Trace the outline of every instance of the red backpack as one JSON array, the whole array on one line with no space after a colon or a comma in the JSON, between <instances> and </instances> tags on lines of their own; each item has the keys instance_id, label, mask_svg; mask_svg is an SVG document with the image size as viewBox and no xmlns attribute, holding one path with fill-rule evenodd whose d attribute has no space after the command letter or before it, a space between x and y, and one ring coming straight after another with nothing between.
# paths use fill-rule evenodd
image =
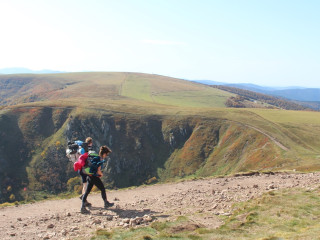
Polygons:
<instances>
[{"instance_id":1,"label":"red backpack","mask_svg":"<svg viewBox=\"0 0 320 240\"><path fill-rule=\"evenodd\" d=\"M80 156L77 161L77 162L74 163L74 171L76 171L80 170L85 166L86 162L87 159L89 154L88 153L87 151L86 153L85 153L81 155Z\"/></svg>"}]
</instances>

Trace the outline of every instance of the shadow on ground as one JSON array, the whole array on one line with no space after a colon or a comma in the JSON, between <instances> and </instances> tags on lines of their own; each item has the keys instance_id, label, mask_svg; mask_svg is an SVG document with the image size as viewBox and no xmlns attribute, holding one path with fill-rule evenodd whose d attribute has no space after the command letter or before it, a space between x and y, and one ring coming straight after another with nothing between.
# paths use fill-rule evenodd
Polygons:
<instances>
[{"instance_id":1,"label":"shadow on ground","mask_svg":"<svg viewBox=\"0 0 320 240\"><path fill-rule=\"evenodd\" d=\"M158 218L166 218L170 216L168 215L163 215L159 212L153 211L149 209L140 210L134 209L122 209L118 207L114 208L106 209L99 207L90 207L89 209L92 211L98 211L96 210L105 211L111 211L115 213L120 217L118 218L129 218L142 217L145 215L151 215ZM101 216L101 214L97 213L92 213L89 215ZM110 216L114 216L111 214L107 214L106 217Z\"/></svg>"}]
</instances>

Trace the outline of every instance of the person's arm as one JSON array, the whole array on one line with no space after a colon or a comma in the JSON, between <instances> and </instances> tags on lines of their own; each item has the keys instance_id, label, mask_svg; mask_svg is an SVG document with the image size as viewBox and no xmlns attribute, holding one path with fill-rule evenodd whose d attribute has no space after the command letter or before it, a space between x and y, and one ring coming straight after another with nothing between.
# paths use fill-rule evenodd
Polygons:
<instances>
[{"instance_id":1,"label":"person's arm","mask_svg":"<svg viewBox=\"0 0 320 240\"><path fill-rule=\"evenodd\" d=\"M103 174L101 170L101 166L99 166L97 170L97 174L98 174L100 178L101 176L102 178Z\"/></svg>"}]
</instances>

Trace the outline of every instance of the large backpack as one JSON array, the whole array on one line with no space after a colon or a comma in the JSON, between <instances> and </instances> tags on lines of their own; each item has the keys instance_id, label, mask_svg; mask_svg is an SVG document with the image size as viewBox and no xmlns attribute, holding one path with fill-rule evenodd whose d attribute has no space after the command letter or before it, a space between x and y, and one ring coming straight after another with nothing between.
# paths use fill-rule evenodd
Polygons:
<instances>
[{"instance_id":1,"label":"large backpack","mask_svg":"<svg viewBox=\"0 0 320 240\"><path fill-rule=\"evenodd\" d=\"M70 161L74 163L78 160L79 156L89 151L89 150L93 150L92 149L91 145L89 148L88 143L78 140L73 142L68 142L68 146L66 150L66 155Z\"/></svg>"},{"instance_id":2,"label":"large backpack","mask_svg":"<svg viewBox=\"0 0 320 240\"><path fill-rule=\"evenodd\" d=\"M81 172L83 168L86 164L86 163L89 153L85 153L81 155L80 155L78 159L74 164L74 171L78 171L81 170Z\"/></svg>"},{"instance_id":3,"label":"large backpack","mask_svg":"<svg viewBox=\"0 0 320 240\"><path fill-rule=\"evenodd\" d=\"M77 161L80 155L79 149L80 145L75 142L68 142L68 145L66 151L66 155L70 161L74 163L75 162Z\"/></svg>"},{"instance_id":4,"label":"large backpack","mask_svg":"<svg viewBox=\"0 0 320 240\"><path fill-rule=\"evenodd\" d=\"M101 159L99 155L95 153L89 153L85 165L83 168L83 172L88 175L91 176L101 176L97 174L98 167L99 169L100 165L102 170L103 166L103 163L105 163L105 160L100 161L102 160Z\"/></svg>"}]
</instances>

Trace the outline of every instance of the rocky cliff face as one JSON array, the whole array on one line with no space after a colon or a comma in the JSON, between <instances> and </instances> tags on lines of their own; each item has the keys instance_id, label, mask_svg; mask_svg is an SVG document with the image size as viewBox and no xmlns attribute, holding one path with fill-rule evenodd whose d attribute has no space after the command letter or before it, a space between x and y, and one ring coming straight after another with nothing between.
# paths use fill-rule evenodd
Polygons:
<instances>
[{"instance_id":1,"label":"rocky cliff face","mask_svg":"<svg viewBox=\"0 0 320 240\"><path fill-rule=\"evenodd\" d=\"M62 126L66 120L70 111L65 109L39 108L16 108L0 115L0 135L1 133L0 144L0 201L5 201L13 194L13 200L18 200L23 198L21 190L31 185L33 187L37 183L42 181L33 174L39 172L44 173L51 169L51 164L48 169L37 167L44 161L38 161L45 148L50 146L49 142ZM33 178L36 181L32 182Z\"/></svg>"},{"instance_id":2,"label":"rocky cliff face","mask_svg":"<svg viewBox=\"0 0 320 240\"><path fill-rule=\"evenodd\" d=\"M77 117L69 121L66 128L65 135L69 140L78 138L83 139L90 135L94 140L94 146L97 152L100 145L108 145L113 151L109 159L104 180L110 184L119 187L138 185L153 177L158 177L157 170L164 167L165 162L176 149L182 147L184 143L191 135L193 126L186 120L177 121L173 124L169 121L155 117L145 117L106 115L98 118L96 117L85 118Z\"/></svg>"},{"instance_id":3,"label":"rocky cliff face","mask_svg":"<svg viewBox=\"0 0 320 240\"><path fill-rule=\"evenodd\" d=\"M119 114L78 113L70 109L38 108L13 110L1 115L0 120L1 127L0 158L1 167L0 172L1 201L6 201L14 193L17 199L24 197L22 189L26 187L32 190L43 190L55 193L67 190L67 179L77 176L72 167L72 163L67 160L65 153L66 144L68 140L83 140L90 135L94 140L94 147L97 152L101 145L107 145L112 149L112 153L105 169L103 180L108 187L124 187L141 184L151 179L163 180L191 175L206 176L270 167L277 162L272 162L273 158L279 157L279 149L265 136L259 132L234 123L223 120L187 117L142 116ZM271 156L262 159L261 156ZM8 189L10 185L12 190Z\"/></svg>"}]
</instances>

